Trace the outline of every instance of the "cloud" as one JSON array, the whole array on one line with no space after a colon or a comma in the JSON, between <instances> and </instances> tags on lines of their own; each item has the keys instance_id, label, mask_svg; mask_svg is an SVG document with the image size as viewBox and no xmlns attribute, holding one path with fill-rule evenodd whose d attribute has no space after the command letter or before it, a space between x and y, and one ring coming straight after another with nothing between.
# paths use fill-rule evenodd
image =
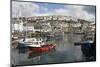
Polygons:
<instances>
[{"instance_id":1,"label":"cloud","mask_svg":"<svg viewBox=\"0 0 100 67\"><path fill-rule=\"evenodd\" d=\"M34 4L30 2L12 2L12 17L23 16L34 16L35 13L39 11L39 6L36 4Z\"/></svg>"},{"instance_id":2,"label":"cloud","mask_svg":"<svg viewBox=\"0 0 100 67\"><path fill-rule=\"evenodd\" d=\"M45 11L48 11L48 8L47 7L43 7L41 8Z\"/></svg>"},{"instance_id":3,"label":"cloud","mask_svg":"<svg viewBox=\"0 0 100 67\"><path fill-rule=\"evenodd\" d=\"M81 6L71 5L65 5L64 8L55 9L53 12L52 10L53 14L60 15L71 16L75 18L86 19L86 20L90 20L94 18L96 17L93 15L94 13L95 15L95 12L90 11L93 13L93 14L92 14L90 13L85 10L84 11L85 6ZM88 9L89 11L89 6ZM91 9L91 8L90 7L90 9Z\"/></svg>"},{"instance_id":4,"label":"cloud","mask_svg":"<svg viewBox=\"0 0 100 67\"><path fill-rule=\"evenodd\" d=\"M86 20L90 20L94 18L95 20L95 7L93 6L88 6L74 5L63 5L63 7L59 7L58 9L58 5L56 9L56 5L52 10L50 8L53 8L51 7L52 5L53 4L48 4L44 3L46 4L43 3L42 5L42 2L40 6L40 3L25 2L12 2L12 14L14 17L19 16L41 16L56 15L71 16L75 18L86 19Z\"/></svg>"},{"instance_id":5,"label":"cloud","mask_svg":"<svg viewBox=\"0 0 100 67\"><path fill-rule=\"evenodd\" d=\"M95 15L96 9L96 7L94 6L86 6L82 9L84 10L90 14L93 15Z\"/></svg>"}]
</instances>

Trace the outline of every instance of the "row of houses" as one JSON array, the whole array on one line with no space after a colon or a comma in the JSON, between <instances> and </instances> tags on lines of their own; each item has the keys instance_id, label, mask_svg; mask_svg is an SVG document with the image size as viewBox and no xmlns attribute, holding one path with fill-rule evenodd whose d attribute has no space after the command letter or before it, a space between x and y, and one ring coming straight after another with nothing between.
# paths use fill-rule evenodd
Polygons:
<instances>
[{"instance_id":1,"label":"row of houses","mask_svg":"<svg viewBox=\"0 0 100 67\"><path fill-rule=\"evenodd\" d=\"M72 17L60 16L37 16L35 17L26 17L12 18L12 32L17 32L17 31L21 32L25 31L32 32L40 31L38 32L77 32L84 31L88 31L91 29L92 31L94 29L95 31L95 22L91 21L92 22L80 19L70 18ZM56 18L56 21L52 20L53 17L53 19ZM61 20L68 20L66 21L59 21ZM47 21L48 19L51 20L52 21ZM47 19L43 19L46 18L47 18ZM90 29L89 28L90 26Z\"/></svg>"},{"instance_id":2,"label":"row of houses","mask_svg":"<svg viewBox=\"0 0 100 67\"><path fill-rule=\"evenodd\" d=\"M37 32L35 31L47 32L51 31L51 27L50 23L46 23L38 24L34 23L36 24L32 23L25 23L21 21L17 21L18 23L14 23L14 25L12 22L12 33L19 31L20 32L26 32L24 31L31 32ZM16 22L16 21L15 21L15 22Z\"/></svg>"},{"instance_id":3,"label":"row of houses","mask_svg":"<svg viewBox=\"0 0 100 67\"><path fill-rule=\"evenodd\" d=\"M34 16L32 17L14 17L14 19L29 20L45 20L43 21L48 20L66 20L67 21L71 19L74 21L78 21L78 19L74 17L70 16Z\"/></svg>"}]
</instances>

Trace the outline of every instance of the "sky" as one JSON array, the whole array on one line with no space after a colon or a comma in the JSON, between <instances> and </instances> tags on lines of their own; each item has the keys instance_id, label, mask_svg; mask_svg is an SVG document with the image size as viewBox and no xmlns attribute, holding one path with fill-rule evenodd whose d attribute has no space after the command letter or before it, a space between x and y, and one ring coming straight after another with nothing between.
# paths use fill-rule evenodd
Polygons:
<instances>
[{"instance_id":1,"label":"sky","mask_svg":"<svg viewBox=\"0 0 100 67\"><path fill-rule=\"evenodd\" d=\"M95 10L96 10L95 6L91 6L77 5L62 4L50 3L46 3L32 2L21 2L13 1L12 4L12 17L16 17L27 16L25 17L34 16L45 16L54 15L67 16L71 16L77 18L88 20L92 20L95 19Z\"/></svg>"}]
</instances>

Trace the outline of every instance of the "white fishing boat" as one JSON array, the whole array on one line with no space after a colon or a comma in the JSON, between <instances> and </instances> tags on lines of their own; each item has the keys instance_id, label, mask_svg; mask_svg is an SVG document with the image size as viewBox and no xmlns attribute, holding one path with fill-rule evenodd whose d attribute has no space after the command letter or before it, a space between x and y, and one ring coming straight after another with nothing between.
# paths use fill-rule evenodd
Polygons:
<instances>
[{"instance_id":1,"label":"white fishing boat","mask_svg":"<svg viewBox=\"0 0 100 67\"><path fill-rule=\"evenodd\" d=\"M41 47L41 45L44 45L43 39L41 38L24 38L19 41L19 45L27 46L32 47Z\"/></svg>"}]
</instances>

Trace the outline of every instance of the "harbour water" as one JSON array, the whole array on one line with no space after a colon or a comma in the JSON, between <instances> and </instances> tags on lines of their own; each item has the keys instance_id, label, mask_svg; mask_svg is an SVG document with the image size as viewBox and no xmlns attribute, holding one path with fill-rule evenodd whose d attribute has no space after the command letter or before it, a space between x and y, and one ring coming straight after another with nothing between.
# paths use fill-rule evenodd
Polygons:
<instances>
[{"instance_id":1,"label":"harbour water","mask_svg":"<svg viewBox=\"0 0 100 67\"><path fill-rule=\"evenodd\" d=\"M27 50L23 52L23 50L22 48L20 53L19 50L20 49L12 49L12 53L11 56L12 54L12 58L11 62L12 64L21 65L25 65L34 64L32 65L37 64L41 64L56 63L60 63L71 62L86 61L83 55L81 50L81 46L74 46L75 41L76 42L80 42L81 40L82 35L69 34L65 34L61 37L64 37L61 39L57 39L53 40L53 43L56 44L55 50L48 52L40 54L31 53L31 55L28 51L27 53Z\"/></svg>"}]
</instances>

